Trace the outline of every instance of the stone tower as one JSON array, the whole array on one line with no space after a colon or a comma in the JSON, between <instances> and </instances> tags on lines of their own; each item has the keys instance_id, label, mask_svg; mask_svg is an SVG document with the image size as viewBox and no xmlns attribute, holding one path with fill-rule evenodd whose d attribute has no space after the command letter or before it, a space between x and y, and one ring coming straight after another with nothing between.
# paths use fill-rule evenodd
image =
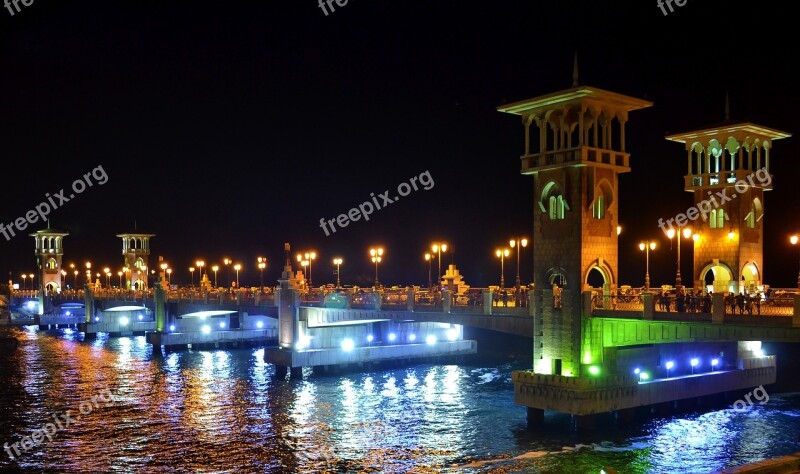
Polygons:
<instances>
[{"instance_id":1,"label":"stone tower","mask_svg":"<svg viewBox=\"0 0 800 474\"><path fill-rule=\"evenodd\" d=\"M150 254L150 249L149 240L156 234L134 233L117 234L117 237L122 239L123 244L122 253L124 260L125 284L127 289L147 289L148 273L150 270L148 263L148 258Z\"/></svg>"},{"instance_id":2,"label":"stone tower","mask_svg":"<svg viewBox=\"0 0 800 474\"><path fill-rule=\"evenodd\" d=\"M754 291L763 281L764 192L772 189L772 176L770 172L770 157L773 141L791 136L784 132L747 122L731 121L728 116L726 103L726 122L693 131L666 136L668 140L684 144L687 155L687 173L684 179L685 190L693 194L695 209L686 212L686 216L677 215L674 222L661 222L664 231L682 226L690 227L695 234L693 275L696 289L701 287L718 292Z\"/></svg>"},{"instance_id":3,"label":"stone tower","mask_svg":"<svg viewBox=\"0 0 800 474\"><path fill-rule=\"evenodd\" d=\"M43 290L44 294L49 295L56 294L62 290L65 278L62 278L63 237L70 235L66 232L50 228L47 228L28 235L35 238L35 248L36 262L39 275L39 289Z\"/></svg>"},{"instance_id":4,"label":"stone tower","mask_svg":"<svg viewBox=\"0 0 800 474\"><path fill-rule=\"evenodd\" d=\"M573 88L499 107L498 111L521 116L525 137L524 152L521 158L521 173L533 177L534 214L533 218L534 308L534 371L538 373L572 376L580 376L592 361L591 356L581 357L581 293L586 286L589 274L596 269L603 278L605 292L617 286L618 232L618 174L630 171L628 154L625 147L625 128L629 112L652 106L650 102L592 87L577 85L577 64Z\"/></svg>"}]
</instances>

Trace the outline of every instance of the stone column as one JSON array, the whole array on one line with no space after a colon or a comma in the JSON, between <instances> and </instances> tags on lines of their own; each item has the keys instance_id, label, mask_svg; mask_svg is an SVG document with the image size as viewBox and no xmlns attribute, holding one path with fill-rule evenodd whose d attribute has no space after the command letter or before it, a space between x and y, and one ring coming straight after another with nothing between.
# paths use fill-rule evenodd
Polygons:
<instances>
[{"instance_id":1,"label":"stone column","mask_svg":"<svg viewBox=\"0 0 800 474\"><path fill-rule=\"evenodd\" d=\"M293 349L296 341L298 312L298 306L300 294L298 290L287 288L281 288L276 291L275 298L276 304L278 311L279 326L278 331L279 347L286 349Z\"/></svg>"},{"instance_id":2,"label":"stone column","mask_svg":"<svg viewBox=\"0 0 800 474\"><path fill-rule=\"evenodd\" d=\"M374 291L372 294L374 299L375 305L375 310L381 310L382 297L382 293L379 291Z\"/></svg>"},{"instance_id":3,"label":"stone column","mask_svg":"<svg viewBox=\"0 0 800 474\"><path fill-rule=\"evenodd\" d=\"M794 304L792 322L792 327L800 327L800 294L793 294Z\"/></svg>"},{"instance_id":4,"label":"stone column","mask_svg":"<svg viewBox=\"0 0 800 474\"><path fill-rule=\"evenodd\" d=\"M415 311L414 310L415 290L412 288L408 290L407 291L407 311L411 312Z\"/></svg>"},{"instance_id":5,"label":"stone column","mask_svg":"<svg viewBox=\"0 0 800 474\"><path fill-rule=\"evenodd\" d=\"M653 294L649 292L644 292L646 293L642 293L643 307L643 319L648 320L653 320L655 310Z\"/></svg>"},{"instance_id":6,"label":"stone column","mask_svg":"<svg viewBox=\"0 0 800 474\"><path fill-rule=\"evenodd\" d=\"M446 313L450 313L451 311L453 292L450 290L442 290L443 312Z\"/></svg>"},{"instance_id":7,"label":"stone column","mask_svg":"<svg viewBox=\"0 0 800 474\"><path fill-rule=\"evenodd\" d=\"M488 315L492 315L493 297L493 292L490 290L483 290L483 304L484 308L483 313Z\"/></svg>"},{"instance_id":8,"label":"stone column","mask_svg":"<svg viewBox=\"0 0 800 474\"><path fill-rule=\"evenodd\" d=\"M166 303L167 295L162 285L155 285L154 292L154 304L155 308L156 330L158 332L165 332L167 327L166 322Z\"/></svg>"},{"instance_id":9,"label":"stone column","mask_svg":"<svg viewBox=\"0 0 800 474\"><path fill-rule=\"evenodd\" d=\"M715 324L723 324L724 322L725 307L724 294L716 292L712 294L712 322ZM799 295L795 295L796 297Z\"/></svg>"}]
</instances>

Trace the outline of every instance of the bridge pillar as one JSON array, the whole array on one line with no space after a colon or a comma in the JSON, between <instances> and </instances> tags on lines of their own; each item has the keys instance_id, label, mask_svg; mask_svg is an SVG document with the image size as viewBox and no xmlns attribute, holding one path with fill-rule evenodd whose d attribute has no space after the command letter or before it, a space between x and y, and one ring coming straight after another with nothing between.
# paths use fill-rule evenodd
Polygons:
<instances>
[{"instance_id":1,"label":"bridge pillar","mask_svg":"<svg viewBox=\"0 0 800 474\"><path fill-rule=\"evenodd\" d=\"M653 293L647 292L643 292L641 296L642 296L643 306L643 319L648 320L653 320L655 311Z\"/></svg>"},{"instance_id":2,"label":"bridge pillar","mask_svg":"<svg viewBox=\"0 0 800 474\"><path fill-rule=\"evenodd\" d=\"M156 332L165 332L166 326L166 302L167 296L162 284L156 284L154 290L154 298L156 326Z\"/></svg>"},{"instance_id":3,"label":"bridge pillar","mask_svg":"<svg viewBox=\"0 0 800 474\"><path fill-rule=\"evenodd\" d=\"M353 291L354 290L350 289L345 290L346 309L351 309L352 307L353 295Z\"/></svg>"},{"instance_id":4,"label":"bridge pillar","mask_svg":"<svg viewBox=\"0 0 800 474\"><path fill-rule=\"evenodd\" d=\"M792 327L800 327L800 294L793 294L793 300L794 306L793 310Z\"/></svg>"},{"instance_id":5,"label":"bridge pillar","mask_svg":"<svg viewBox=\"0 0 800 474\"><path fill-rule=\"evenodd\" d=\"M415 290L412 288L407 290L407 311L412 312L414 311L415 294Z\"/></svg>"},{"instance_id":6,"label":"bridge pillar","mask_svg":"<svg viewBox=\"0 0 800 474\"><path fill-rule=\"evenodd\" d=\"M488 315L492 315L493 299L493 292L490 290L484 290L483 293L483 313Z\"/></svg>"},{"instance_id":7,"label":"bridge pillar","mask_svg":"<svg viewBox=\"0 0 800 474\"><path fill-rule=\"evenodd\" d=\"M453 292L450 290L442 290L443 306L443 313L450 313L451 311Z\"/></svg>"},{"instance_id":8,"label":"bridge pillar","mask_svg":"<svg viewBox=\"0 0 800 474\"><path fill-rule=\"evenodd\" d=\"M85 319L85 323L91 323L95 312L95 307L93 295L88 283L84 285L84 297Z\"/></svg>"},{"instance_id":9,"label":"bridge pillar","mask_svg":"<svg viewBox=\"0 0 800 474\"><path fill-rule=\"evenodd\" d=\"M724 322L725 305L723 293L717 292L712 293L712 323L717 324L723 324Z\"/></svg>"},{"instance_id":10,"label":"bridge pillar","mask_svg":"<svg viewBox=\"0 0 800 474\"><path fill-rule=\"evenodd\" d=\"M536 297L535 290L531 288L526 294L528 299L528 303L529 315L533 317L536 315L535 307L536 301ZM541 295L538 296L541 297Z\"/></svg>"},{"instance_id":11,"label":"bridge pillar","mask_svg":"<svg viewBox=\"0 0 800 474\"><path fill-rule=\"evenodd\" d=\"M298 290L287 288L280 288L275 295L275 303L278 309L279 329L279 343L280 347L288 349L293 349L297 340L299 311L298 311L300 294Z\"/></svg>"},{"instance_id":12,"label":"bridge pillar","mask_svg":"<svg viewBox=\"0 0 800 474\"><path fill-rule=\"evenodd\" d=\"M257 306L258 306L260 298L260 290L259 292L254 294L254 305Z\"/></svg>"},{"instance_id":13,"label":"bridge pillar","mask_svg":"<svg viewBox=\"0 0 800 474\"><path fill-rule=\"evenodd\" d=\"M374 291L373 293L373 297L375 306L375 310L381 310L382 300L382 293L379 291Z\"/></svg>"}]
</instances>

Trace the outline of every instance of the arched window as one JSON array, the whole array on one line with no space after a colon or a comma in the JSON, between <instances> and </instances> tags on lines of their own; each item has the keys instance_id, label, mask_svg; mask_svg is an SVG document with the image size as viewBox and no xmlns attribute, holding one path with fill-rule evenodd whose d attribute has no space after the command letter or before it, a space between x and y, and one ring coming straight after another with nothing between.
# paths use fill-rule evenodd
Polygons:
<instances>
[{"instance_id":1,"label":"arched window","mask_svg":"<svg viewBox=\"0 0 800 474\"><path fill-rule=\"evenodd\" d=\"M561 220L565 218L565 210L563 196L559 194L560 195L554 196L549 197L549 215L551 220Z\"/></svg>"},{"instance_id":2,"label":"arched window","mask_svg":"<svg viewBox=\"0 0 800 474\"><path fill-rule=\"evenodd\" d=\"M604 196L600 195L595 198L592 208L592 214L595 219L603 219L605 216Z\"/></svg>"},{"instance_id":3,"label":"arched window","mask_svg":"<svg viewBox=\"0 0 800 474\"><path fill-rule=\"evenodd\" d=\"M561 220L565 219L565 211L569 208L557 183L551 181L543 189L540 204L542 212L546 212L551 220Z\"/></svg>"},{"instance_id":4,"label":"arched window","mask_svg":"<svg viewBox=\"0 0 800 474\"><path fill-rule=\"evenodd\" d=\"M712 210L710 214L710 228L713 228L711 229L717 228L717 210Z\"/></svg>"},{"instance_id":5,"label":"arched window","mask_svg":"<svg viewBox=\"0 0 800 474\"><path fill-rule=\"evenodd\" d=\"M763 213L763 209L759 198L754 198L751 204L750 212L748 214L745 219L747 227L752 229L756 227L756 223L762 219Z\"/></svg>"},{"instance_id":6,"label":"arched window","mask_svg":"<svg viewBox=\"0 0 800 474\"><path fill-rule=\"evenodd\" d=\"M57 268L57 263L55 259L51 258L47 261L46 268L49 270L56 270Z\"/></svg>"},{"instance_id":7,"label":"arched window","mask_svg":"<svg viewBox=\"0 0 800 474\"><path fill-rule=\"evenodd\" d=\"M719 209L717 213L717 228L724 228L725 226L725 213L723 209Z\"/></svg>"}]
</instances>

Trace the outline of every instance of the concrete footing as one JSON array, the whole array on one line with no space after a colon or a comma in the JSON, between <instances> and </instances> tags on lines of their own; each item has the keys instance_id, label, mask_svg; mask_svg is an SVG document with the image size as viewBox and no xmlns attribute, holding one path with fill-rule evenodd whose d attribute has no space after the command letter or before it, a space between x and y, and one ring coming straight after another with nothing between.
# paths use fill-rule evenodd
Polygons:
<instances>
[{"instance_id":1,"label":"concrete footing","mask_svg":"<svg viewBox=\"0 0 800 474\"><path fill-rule=\"evenodd\" d=\"M460 341L443 341L432 344L407 344L399 345L356 347L350 351L346 351L340 348L303 350L299 351L280 348L268 348L265 352L265 361L276 365L295 368L308 367L321 367L323 372L332 370L331 367L363 366L375 362L397 360L416 360L425 358L455 356L477 353L477 342L472 340L462 340Z\"/></svg>"}]
</instances>

